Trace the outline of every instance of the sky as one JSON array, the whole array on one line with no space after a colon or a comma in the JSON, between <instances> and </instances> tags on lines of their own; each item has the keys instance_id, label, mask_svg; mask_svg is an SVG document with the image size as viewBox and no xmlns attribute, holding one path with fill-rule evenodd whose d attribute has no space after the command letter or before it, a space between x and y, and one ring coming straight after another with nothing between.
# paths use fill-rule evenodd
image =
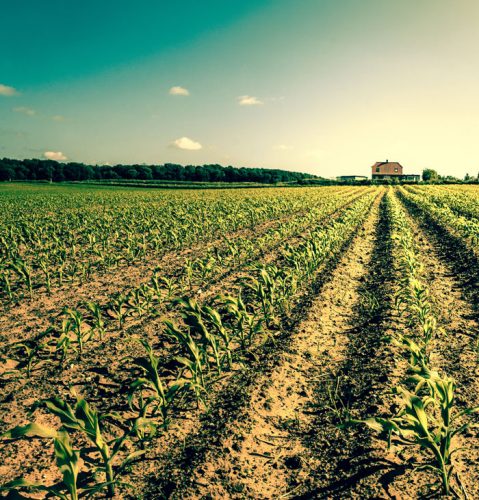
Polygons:
<instances>
[{"instance_id":1,"label":"sky","mask_svg":"<svg viewBox=\"0 0 479 500\"><path fill-rule=\"evenodd\" d=\"M97 164L136 163L219 164L297 170L327 177L339 175L369 175L374 161L400 161L406 173L420 173L425 168L434 168L444 175L477 175L479 168L479 0L184 0L177 2L162 0L85 0L76 3L63 0L0 0L2 27L0 31L0 157L23 158L48 158Z\"/></svg>"}]
</instances>

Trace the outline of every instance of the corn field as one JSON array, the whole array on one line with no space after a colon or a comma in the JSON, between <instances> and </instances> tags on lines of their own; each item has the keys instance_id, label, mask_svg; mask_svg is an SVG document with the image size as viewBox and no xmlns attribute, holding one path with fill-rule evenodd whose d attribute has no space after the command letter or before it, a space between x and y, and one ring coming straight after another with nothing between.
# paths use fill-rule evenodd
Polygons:
<instances>
[{"instance_id":1,"label":"corn field","mask_svg":"<svg viewBox=\"0 0 479 500\"><path fill-rule=\"evenodd\" d=\"M0 494L5 498L237 498L479 498L479 188L475 186L319 187L188 191L138 188L10 184L0 185L0 397Z\"/></svg>"}]
</instances>

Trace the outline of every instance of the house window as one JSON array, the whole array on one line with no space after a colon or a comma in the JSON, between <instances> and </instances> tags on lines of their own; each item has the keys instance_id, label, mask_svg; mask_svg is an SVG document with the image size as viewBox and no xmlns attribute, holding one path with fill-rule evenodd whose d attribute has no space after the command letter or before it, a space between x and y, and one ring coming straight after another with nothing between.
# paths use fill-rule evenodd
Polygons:
<instances>
[{"instance_id":1,"label":"house window","mask_svg":"<svg viewBox=\"0 0 479 500\"><path fill-rule=\"evenodd\" d=\"M394 169L394 172L398 172L398 168L396 166Z\"/></svg>"},{"instance_id":2,"label":"house window","mask_svg":"<svg viewBox=\"0 0 479 500\"><path fill-rule=\"evenodd\" d=\"M380 171L380 167L376 167L376 173L379 173Z\"/></svg>"}]
</instances>

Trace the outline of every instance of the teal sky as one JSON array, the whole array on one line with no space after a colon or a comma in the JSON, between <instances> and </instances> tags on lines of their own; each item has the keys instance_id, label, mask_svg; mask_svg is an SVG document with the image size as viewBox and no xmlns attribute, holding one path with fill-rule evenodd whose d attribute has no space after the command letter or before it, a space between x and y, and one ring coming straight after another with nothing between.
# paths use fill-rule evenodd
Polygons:
<instances>
[{"instance_id":1,"label":"teal sky","mask_svg":"<svg viewBox=\"0 0 479 500\"><path fill-rule=\"evenodd\" d=\"M187 0L176 2L160 0L114 0L71 2L60 0L24 0L20 2L1 2L2 26L0 33L0 156L20 158L47 157L92 163L152 163L175 162L186 164L215 163L306 171L327 177L344 174L369 174L373 162L386 159L402 162L407 173L418 173L427 167L457 176L479 173L479 4L474 0Z\"/></svg>"}]
</instances>

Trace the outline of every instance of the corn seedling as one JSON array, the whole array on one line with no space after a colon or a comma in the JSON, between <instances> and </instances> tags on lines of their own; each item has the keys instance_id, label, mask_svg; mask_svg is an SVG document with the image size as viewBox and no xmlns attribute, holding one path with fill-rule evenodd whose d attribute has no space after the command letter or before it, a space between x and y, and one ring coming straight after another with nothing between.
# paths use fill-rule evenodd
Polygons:
<instances>
[{"instance_id":1,"label":"corn seedling","mask_svg":"<svg viewBox=\"0 0 479 500\"><path fill-rule=\"evenodd\" d=\"M181 366L180 374L179 378L186 378L188 382L185 387L194 391L198 402L204 402L203 393L207 393L204 373L207 368L207 357L206 353L193 339L189 331L184 332L170 321L165 320L166 334L171 338L176 340L185 355L183 356L176 356L175 360L179 362ZM184 377L185 372L190 376Z\"/></svg>"},{"instance_id":2,"label":"corn seedling","mask_svg":"<svg viewBox=\"0 0 479 500\"><path fill-rule=\"evenodd\" d=\"M18 368L20 369L25 367L26 369L27 378L30 378L32 369L36 363L38 363L41 359L41 353L48 345L48 343L42 341L53 332L53 328L49 328L33 339L22 342L15 345L13 349L22 353L21 362Z\"/></svg>"},{"instance_id":3,"label":"corn seedling","mask_svg":"<svg viewBox=\"0 0 479 500\"><path fill-rule=\"evenodd\" d=\"M189 333L195 336L199 337L199 342L205 353L210 352L212 355L219 374L222 370L221 356L219 340L215 332L211 331L205 322L204 311L194 299L188 298L186 299L178 299L177 302L181 307L181 315L185 323L189 329Z\"/></svg>"},{"instance_id":4,"label":"corn seedling","mask_svg":"<svg viewBox=\"0 0 479 500\"><path fill-rule=\"evenodd\" d=\"M145 341L141 341L147 352L147 357L135 359L133 363L135 367L140 368L145 376L136 379L130 386L128 400L130 407L139 411L139 417L143 419L148 416L148 409L152 404L154 407L151 416L155 416L159 410L162 418L162 426L166 429L169 423L168 416L169 409L178 393L186 385L186 380L178 380L168 388L161 379L159 372L159 368L161 359L155 355L151 346ZM139 392L139 401L137 405L134 404L134 398ZM143 394L144 389L151 393L145 398Z\"/></svg>"},{"instance_id":5,"label":"corn seedling","mask_svg":"<svg viewBox=\"0 0 479 500\"><path fill-rule=\"evenodd\" d=\"M428 372L428 378L421 380L425 375L418 373L411 379L419 384L415 388L419 389L426 385L429 389L425 396L419 396L416 392L412 392L401 386L397 387L394 392L401 397L401 408L398 414L390 419L374 418L365 421L368 427L386 434L389 446L393 440L399 444L410 446L418 446L432 455L435 462L418 467L431 469L440 476L444 492L447 496L450 492L450 480L453 468L450 457L460 449L451 449L451 441L453 437L463 432L473 425L471 421L461 424L454 425L457 420L470 415L479 411L479 407L458 412L454 412L454 397L455 383L450 377L441 377L435 372Z\"/></svg>"},{"instance_id":6,"label":"corn seedling","mask_svg":"<svg viewBox=\"0 0 479 500\"><path fill-rule=\"evenodd\" d=\"M67 317L63 320L62 327L63 335L69 336L70 332L74 334L74 339L78 346L80 356L82 355L84 343L91 339L93 335L93 329L88 326L84 321L83 315L77 309L65 308L64 313Z\"/></svg>"},{"instance_id":7,"label":"corn seedling","mask_svg":"<svg viewBox=\"0 0 479 500\"><path fill-rule=\"evenodd\" d=\"M25 262L21 260L16 261L11 263L11 268L24 280L31 298L33 295L32 270L30 266Z\"/></svg>"},{"instance_id":8,"label":"corn seedling","mask_svg":"<svg viewBox=\"0 0 479 500\"><path fill-rule=\"evenodd\" d=\"M90 314L94 330L98 332L100 340L102 340L105 332L105 323L101 306L98 303L89 301L85 305Z\"/></svg>"},{"instance_id":9,"label":"corn seedling","mask_svg":"<svg viewBox=\"0 0 479 500\"><path fill-rule=\"evenodd\" d=\"M120 329L122 329L125 321L129 313L127 298L124 294L116 294L112 299L109 304L108 313L110 316L118 321Z\"/></svg>"},{"instance_id":10,"label":"corn seedling","mask_svg":"<svg viewBox=\"0 0 479 500\"><path fill-rule=\"evenodd\" d=\"M235 338L238 338L241 348L245 350L252 345L253 340L257 335L263 331L263 327L262 320L257 320L255 315L247 310L246 306L240 294L236 297L228 296L222 296L218 298L220 304L224 306L226 310L231 316L231 327Z\"/></svg>"},{"instance_id":11,"label":"corn seedling","mask_svg":"<svg viewBox=\"0 0 479 500\"><path fill-rule=\"evenodd\" d=\"M34 423L23 426L19 426L2 435L3 438L14 439L25 437L54 438L56 463L63 475L62 488L33 484L20 479L3 487L8 489L29 488L47 492L61 498L70 499L77 499L79 495L77 483L78 471L78 460L81 455L84 461L89 462L104 473L106 481L82 487L82 495L91 495L102 490L107 490L108 497L113 497L115 493L115 485L123 484L118 476L131 461L143 454L143 451L137 451L130 454L115 468L112 464L128 437L128 431L120 437L107 441L101 431L101 416L83 399L79 397L73 407L64 401L56 398L45 401L47 409L53 414L59 417L62 425L59 430ZM71 433L80 432L93 445L93 449L89 448L82 449L78 452L73 450L70 443ZM88 457L91 452L98 452L100 456L99 460ZM68 491L67 495L60 493L62 489Z\"/></svg>"}]
</instances>

